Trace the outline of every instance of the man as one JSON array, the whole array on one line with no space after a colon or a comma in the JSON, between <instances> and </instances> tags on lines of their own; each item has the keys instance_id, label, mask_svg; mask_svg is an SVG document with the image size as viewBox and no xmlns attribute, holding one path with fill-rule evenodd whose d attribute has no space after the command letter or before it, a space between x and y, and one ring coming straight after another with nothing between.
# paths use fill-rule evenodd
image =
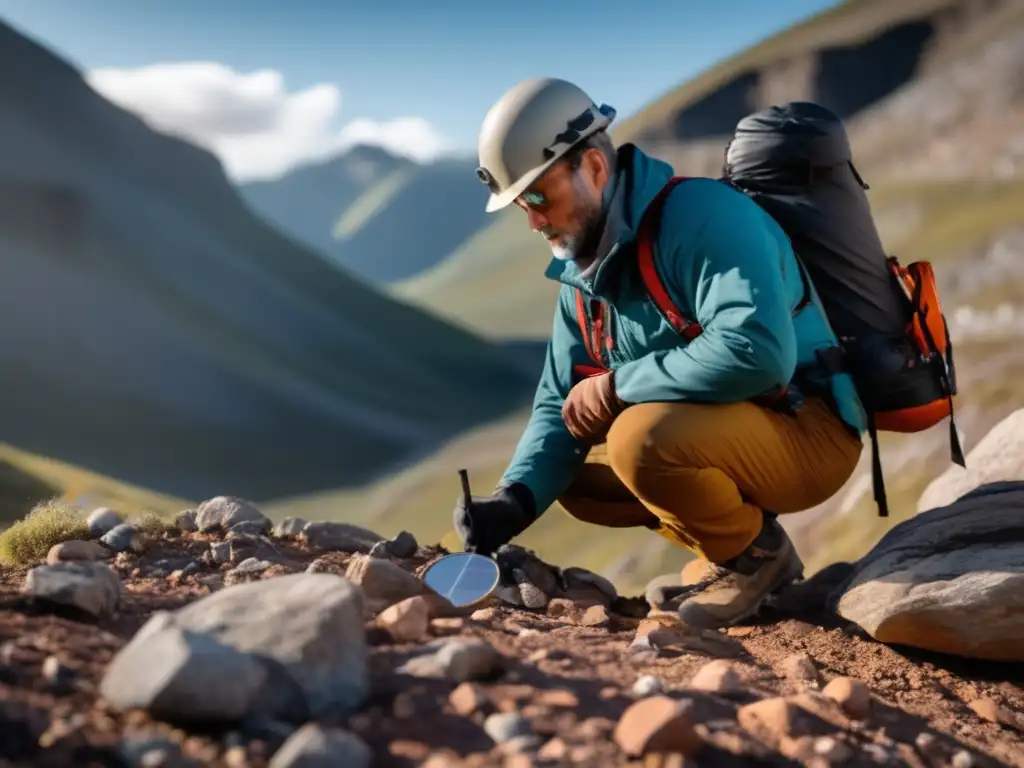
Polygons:
<instances>
[{"instance_id":1,"label":"man","mask_svg":"<svg viewBox=\"0 0 1024 768\"><path fill-rule=\"evenodd\" d=\"M701 326L703 332L689 341L673 328L650 300L637 268L637 230L645 210L674 174L670 167L628 143L616 151L606 131L616 114L569 82L545 78L519 83L487 113L479 138L480 179L491 188L488 212L514 204L524 211L527 225L547 239L554 257L545 275L562 283L544 367L529 423L496 492L457 505L453 520L468 550L490 553L525 530L556 500L576 519L610 528L644 526L707 559L707 577L674 596L682 620L706 628L732 625L756 613L767 595L802 574L803 564L775 515L805 510L830 498L849 478L861 454L864 413L848 377L819 370L817 352L837 345L814 290L807 305L804 281L785 233L753 200L715 179L692 179L678 184L666 196L654 242L655 267L676 307ZM581 377L579 367L593 363L579 320L577 294L606 303L606 341L598 344L609 371ZM785 401L764 399L787 388Z\"/></svg>"}]
</instances>

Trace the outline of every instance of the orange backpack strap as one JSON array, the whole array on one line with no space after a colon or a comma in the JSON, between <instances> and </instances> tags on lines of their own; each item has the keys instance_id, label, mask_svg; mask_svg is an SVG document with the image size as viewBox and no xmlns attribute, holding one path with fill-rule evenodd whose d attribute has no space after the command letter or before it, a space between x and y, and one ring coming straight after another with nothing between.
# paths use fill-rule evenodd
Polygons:
<instances>
[{"instance_id":1,"label":"orange backpack strap","mask_svg":"<svg viewBox=\"0 0 1024 768\"><path fill-rule=\"evenodd\" d=\"M688 341L695 339L704 331L698 321L686 319L674 304L658 274L654 258L653 245L654 233L660 229L662 210L666 199L676 185L693 177L675 176L669 180L650 203L642 218L637 237L637 255L639 271L647 291L663 316L676 331ZM776 409L785 407L790 393L787 387L777 387L774 391L752 398L752 402L767 408ZM809 290L805 284L805 295L795 312L809 302Z\"/></svg>"},{"instance_id":2,"label":"orange backpack strap","mask_svg":"<svg viewBox=\"0 0 1024 768\"><path fill-rule=\"evenodd\" d=\"M648 292L657 307L672 327L681 335L689 341L702 334L702 328L698 322L688 320L679 312L660 279L655 264L652 244L654 235L660 227L662 209L666 199L676 185L688 179L688 177L677 176L670 179L651 202L645 212L639 228L637 242L637 255L639 271Z\"/></svg>"}]
</instances>

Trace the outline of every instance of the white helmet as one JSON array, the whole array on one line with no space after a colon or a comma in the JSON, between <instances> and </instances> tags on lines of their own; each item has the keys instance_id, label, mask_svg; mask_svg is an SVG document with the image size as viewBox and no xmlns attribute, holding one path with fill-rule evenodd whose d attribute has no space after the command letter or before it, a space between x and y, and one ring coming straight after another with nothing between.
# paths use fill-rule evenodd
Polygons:
<instances>
[{"instance_id":1,"label":"white helmet","mask_svg":"<svg viewBox=\"0 0 1024 768\"><path fill-rule=\"evenodd\" d=\"M483 122L478 141L479 166L476 171L479 180L488 186L492 193L486 205L486 212L497 211L512 202L547 169L577 143L611 124L617 112L608 105L598 105L580 88L565 80L550 78L536 78L519 83L507 92L488 112Z\"/></svg>"}]
</instances>

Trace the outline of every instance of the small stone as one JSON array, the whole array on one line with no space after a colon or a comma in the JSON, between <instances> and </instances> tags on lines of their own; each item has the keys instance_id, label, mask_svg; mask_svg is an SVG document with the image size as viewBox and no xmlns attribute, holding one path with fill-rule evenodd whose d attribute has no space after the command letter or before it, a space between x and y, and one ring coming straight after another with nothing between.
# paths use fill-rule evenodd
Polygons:
<instances>
[{"instance_id":1,"label":"small stone","mask_svg":"<svg viewBox=\"0 0 1024 768\"><path fill-rule=\"evenodd\" d=\"M261 536L270 532L270 521L267 519L255 519L253 520L243 520L236 523L229 528L227 534L227 538L235 538L241 536Z\"/></svg>"},{"instance_id":2,"label":"small stone","mask_svg":"<svg viewBox=\"0 0 1024 768\"><path fill-rule=\"evenodd\" d=\"M614 741L628 757L638 757L651 753L680 753L688 757L697 754L704 742L694 728L688 707L685 703L662 695L642 699L629 706L618 721L613 734Z\"/></svg>"},{"instance_id":3,"label":"small stone","mask_svg":"<svg viewBox=\"0 0 1024 768\"><path fill-rule=\"evenodd\" d=\"M579 706L579 699L575 693L568 689L547 689L545 690L539 690L534 697L534 703L544 707L557 708L575 708Z\"/></svg>"},{"instance_id":4,"label":"small stone","mask_svg":"<svg viewBox=\"0 0 1024 768\"><path fill-rule=\"evenodd\" d=\"M488 700L482 688L477 684L469 682L462 682L451 693L448 700L451 707L457 714L467 717L485 706Z\"/></svg>"},{"instance_id":5,"label":"small stone","mask_svg":"<svg viewBox=\"0 0 1024 768\"><path fill-rule=\"evenodd\" d=\"M48 551L46 562L52 564L64 562L95 561L109 558L111 554L110 550L95 541L69 540L55 545Z\"/></svg>"},{"instance_id":6,"label":"small stone","mask_svg":"<svg viewBox=\"0 0 1024 768\"><path fill-rule=\"evenodd\" d=\"M785 675L793 681L803 683L812 688L816 689L820 687L820 674L812 658L806 653L799 653L788 656L781 664Z\"/></svg>"},{"instance_id":7,"label":"small stone","mask_svg":"<svg viewBox=\"0 0 1024 768\"><path fill-rule=\"evenodd\" d=\"M414 657L398 668L398 672L419 677L452 679L457 681L486 680L504 669L504 657L486 642L478 641L450 640L432 653L428 652Z\"/></svg>"},{"instance_id":8,"label":"small stone","mask_svg":"<svg viewBox=\"0 0 1024 768\"><path fill-rule=\"evenodd\" d=\"M324 550L335 550L350 553L358 553L367 554L376 542L384 540L382 536L362 527L345 523L323 522L311 522L306 525L300 534L300 538L313 548Z\"/></svg>"},{"instance_id":9,"label":"small stone","mask_svg":"<svg viewBox=\"0 0 1024 768\"><path fill-rule=\"evenodd\" d=\"M575 604L570 600L563 598L556 598L549 601L547 608L547 615L556 618L568 618L572 617L576 610Z\"/></svg>"},{"instance_id":10,"label":"small stone","mask_svg":"<svg viewBox=\"0 0 1024 768\"><path fill-rule=\"evenodd\" d=\"M378 617L377 624L388 632L395 642L412 642L420 639L426 634L429 622L429 609L426 599L421 596L414 596L401 601L385 609Z\"/></svg>"},{"instance_id":11,"label":"small stone","mask_svg":"<svg viewBox=\"0 0 1024 768\"><path fill-rule=\"evenodd\" d=\"M392 556L401 559L405 559L413 557L416 553L419 547L417 540L410 532L402 530L394 539L385 543Z\"/></svg>"},{"instance_id":12,"label":"small stone","mask_svg":"<svg viewBox=\"0 0 1024 768\"><path fill-rule=\"evenodd\" d=\"M197 509L196 522L199 531L204 533L215 532L226 532L239 523L246 521L255 521L266 526L265 530L269 530L270 522L257 506L251 502L237 497L227 496L217 496L201 503Z\"/></svg>"},{"instance_id":13,"label":"small stone","mask_svg":"<svg viewBox=\"0 0 1024 768\"><path fill-rule=\"evenodd\" d=\"M544 761L559 762L565 759L568 754L568 747L565 741L560 738L556 737L550 740L543 745L538 752L538 758Z\"/></svg>"},{"instance_id":14,"label":"small stone","mask_svg":"<svg viewBox=\"0 0 1024 768\"><path fill-rule=\"evenodd\" d=\"M475 610L470 616L470 620L478 622L489 622L494 620L498 615L498 609L491 607Z\"/></svg>"},{"instance_id":15,"label":"small stone","mask_svg":"<svg viewBox=\"0 0 1024 768\"><path fill-rule=\"evenodd\" d=\"M433 630L448 633L457 632L463 628L464 624L464 620L459 617L439 617L431 620L430 625Z\"/></svg>"},{"instance_id":16,"label":"small stone","mask_svg":"<svg viewBox=\"0 0 1024 768\"><path fill-rule=\"evenodd\" d=\"M736 638L741 637L746 637L754 633L757 628L753 626L735 626L727 628L726 633L728 636Z\"/></svg>"},{"instance_id":17,"label":"small stone","mask_svg":"<svg viewBox=\"0 0 1024 768\"><path fill-rule=\"evenodd\" d=\"M74 670L62 664L56 656L51 655L44 660L41 671L44 679L52 688L60 692L69 692L73 687L74 681L77 676Z\"/></svg>"},{"instance_id":18,"label":"small stone","mask_svg":"<svg viewBox=\"0 0 1024 768\"><path fill-rule=\"evenodd\" d=\"M779 697L773 697L742 706L737 711L737 723L769 747L777 750L784 737L797 738L803 736L823 735L831 729L831 725L792 701Z\"/></svg>"},{"instance_id":19,"label":"small stone","mask_svg":"<svg viewBox=\"0 0 1024 768\"><path fill-rule=\"evenodd\" d=\"M99 538L123 522L121 515L114 510L106 507L100 507L93 510L87 518L87 523L89 534L92 538Z\"/></svg>"},{"instance_id":20,"label":"small stone","mask_svg":"<svg viewBox=\"0 0 1024 768\"><path fill-rule=\"evenodd\" d=\"M372 751L363 740L351 732L335 728L326 728L314 723L307 723L294 732L273 756L267 768L332 768L336 766L345 766L345 768L368 768L372 763Z\"/></svg>"},{"instance_id":21,"label":"small stone","mask_svg":"<svg viewBox=\"0 0 1024 768\"><path fill-rule=\"evenodd\" d=\"M822 736L814 740L812 750L814 754L824 759L830 763L841 763L851 759L854 755L853 749L847 744L831 736Z\"/></svg>"},{"instance_id":22,"label":"small stone","mask_svg":"<svg viewBox=\"0 0 1024 768\"><path fill-rule=\"evenodd\" d=\"M141 532L129 524L123 523L117 525L105 533L100 539L103 545L115 553L124 552L141 552L143 548L143 538Z\"/></svg>"},{"instance_id":23,"label":"small stone","mask_svg":"<svg viewBox=\"0 0 1024 768\"><path fill-rule=\"evenodd\" d=\"M272 535L279 538L287 538L299 536L308 524L306 520L300 517L285 517L272 528Z\"/></svg>"},{"instance_id":24,"label":"small stone","mask_svg":"<svg viewBox=\"0 0 1024 768\"><path fill-rule=\"evenodd\" d=\"M961 749L954 754L951 761L952 768L973 768L975 764L974 756L968 751Z\"/></svg>"},{"instance_id":25,"label":"small stone","mask_svg":"<svg viewBox=\"0 0 1024 768\"><path fill-rule=\"evenodd\" d=\"M174 524L177 529L182 532L195 532L199 530L196 522L197 510L193 509L189 509L178 512L174 519Z\"/></svg>"},{"instance_id":26,"label":"small stone","mask_svg":"<svg viewBox=\"0 0 1024 768\"><path fill-rule=\"evenodd\" d=\"M494 713L486 718L483 727L488 736L496 743L501 744L523 736L532 736L532 729L528 720L516 713Z\"/></svg>"},{"instance_id":27,"label":"small stone","mask_svg":"<svg viewBox=\"0 0 1024 768\"><path fill-rule=\"evenodd\" d=\"M969 706L978 716L986 720L1024 732L1024 717L988 698L980 698L971 702Z\"/></svg>"},{"instance_id":28,"label":"small stone","mask_svg":"<svg viewBox=\"0 0 1024 768\"><path fill-rule=\"evenodd\" d=\"M839 677L832 680L822 689L822 693L837 702L848 716L856 720L861 720L868 717L871 712L871 697L870 692L866 685L859 680L848 677Z\"/></svg>"},{"instance_id":29,"label":"small stone","mask_svg":"<svg viewBox=\"0 0 1024 768\"><path fill-rule=\"evenodd\" d=\"M373 615L386 608L407 598L422 594L424 587L423 583L412 574L391 561L371 557L365 554L355 554L350 560L345 574L346 578L361 587L365 596L365 605L368 617Z\"/></svg>"},{"instance_id":30,"label":"small stone","mask_svg":"<svg viewBox=\"0 0 1024 768\"><path fill-rule=\"evenodd\" d=\"M231 561L231 542L219 542L215 541L210 543L210 556L213 563L218 564L222 564Z\"/></svg>"},{"instance_id":31,"label":"small stone","mask_svg":"<svg viewBox=\"0 0 1024 768\"><path fill-rule=\"evenodd\" d=\"M744 690L742 679L729 661L718 659L705 664L694 674L687 687L694 689L725 694L739 693Z\"/></svg>"},{"instance_id":32,"label":"small stone","mask_svg":"<svg viewBox=\"0 0 1024 768\"><path fill-rule=\"evenodd\" d=\"M116 573L104 563L86 562L71 562L36 566L27 572L24 589L28 595L43 601L72 607L98 617L113 613L119 604L124 590Z\"/></svg>"},{"instance_id":33,"label":"small stone","mask_svg":"<svg viewBox=\"0 0 1024 768\"><path fill-rule=\"evenodd\" d=\"M530 609L535 610L546 608L549 600L549 596L536 586L528 581L524 580L518 582L518 588L523 607Z\"/></svg>"},{"instance_id":34,"label":"small stone","mask_svg":"<svg viewBox=\"0 0 1024 768\"><path fill-rule=\"evenodd\" d=\"M248 762L245 746L235 745L227 748L224 754L223 760L227 768L247 768Z\"/></svg>"},{"instance_id":35,"label":"small stone","mask_svg":"<svg viewBox=\"0 0 1024 768\"><path fill-rule=\"evenodd\" d=\"M632 692L634 696L641 698L656 695L663 692L663 685L662 681L659 677L652 675L642 675L636 679L632 687Z\"/></svg>"},{"instance_id":36,"label":"small stone","mask_svg":"<svg viewBox=\"0 0 1024 768\"><path fill-rule=\"evenodd\" d=\"M605 627L611 622L606 609L603 605L594 605L587 609L584 613L579 622L581 626L600 627Z\"/></svg>"}]
</instances>

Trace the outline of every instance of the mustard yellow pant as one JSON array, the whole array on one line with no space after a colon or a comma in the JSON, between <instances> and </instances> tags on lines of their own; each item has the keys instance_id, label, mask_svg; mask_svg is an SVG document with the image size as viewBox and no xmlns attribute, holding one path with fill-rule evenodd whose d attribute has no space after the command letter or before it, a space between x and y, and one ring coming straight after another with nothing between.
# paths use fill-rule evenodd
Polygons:
<instances>
[{"instance_id":1,"label":"mustard yellow pant","mask_svg":"<svg viewBox=\"0 0 1024 768\"><path fill-rule=\"evenodd\" d=\"M862 450L862 444L822 401L809 397L795 416L774 412L748 402L729 404L651 403L632 405L620 414L609 431L606 442L591 449L586 463L570 488L558 500L570 515L582 521L612 528L644 526L714 562L722 562L742 552L754 540L762 525L762 510L784 515L814 507L834 495L852 474Z\"/></svg>"}]
</instances>

